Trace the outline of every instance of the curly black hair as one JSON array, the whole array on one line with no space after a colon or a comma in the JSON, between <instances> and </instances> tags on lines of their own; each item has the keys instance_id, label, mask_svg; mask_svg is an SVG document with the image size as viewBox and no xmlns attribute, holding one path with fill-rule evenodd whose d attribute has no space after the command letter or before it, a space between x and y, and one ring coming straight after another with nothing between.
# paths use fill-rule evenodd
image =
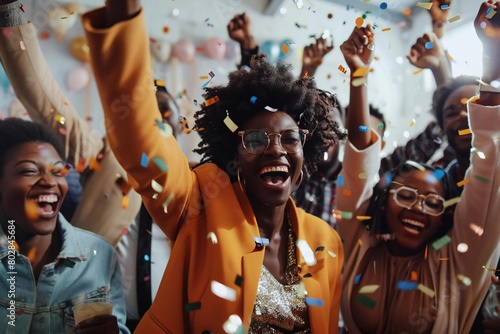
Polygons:
<instances>
[{"instance_id":1,"label":"curly black hair","mask_svg":"<svg viewBox=\"0 0 500 334\"><path fill-rule=\"evenodd\" d=\"M478 85L478 78L471 76L461 76L451 79L449 82L441 86L436 89L433 95L432 104L432 111L440 127L444 130L444 123L443 118L444 106L447 99L453 92L463 86L470 85Z\"/></svg>"},{"instance_id":2,"label":"curly black hair","mask_svg":"<svg viewBox=\"0 0 500 334\"><path fill-rule=\"evenodd\" d=\"M386 212L387 202L389 198L388 195L393 180L398 176L403 175L415 170L423 168L434 173L439 178L443 185L444 191L444 199L447 200L457 197L459 195L455 186L450 183L450 179L446 171L440 167L423 164L409 160L407 160L396 167L392 170L384 174L379 183L374 187L373 192L367 211L367 215L371 218L362 222L365 224L366 229L370 230L376 235L384 235L391 234L386 223ZM433 238L434 241L445 235L451 229L453 225L454 205L450 205L445 210L442 217L442 225Z\"/></svg>"},{"instance_id":3,"label":"curly black hair","mask_svg":"<svg viewBox=\"0 0 500 334\"><path fill-rule=\"evenodd\" d=\"M237 179L235 173L229 173L240 142L236 131L232 132L223 122L227 115L236 124L240 126L244 124L258 112L264 110L268 106L285 112L295 120L301 128L309 130L309 134L304 148L304 171L307 176L314 171L323 154L329 146L334 144L339 140L345 139L346 135L339 127L337 123L330 119L328 114L336 107L336 100L334 96L317 88L313 79L309 77L296 79L291 72L291 65L279 63L275 66L271 64L262 56L257 56L252 59L250 72L243 69L229 73L229 83L225 86L205 88L204 98L206 102L201 105L201 110L195 113L195 126L198 130L201 140L197 147L194 151L202 156L200 163L213 162L220 168L228 172L233 182Z\"/></svg>"},{"instance_id":4,"label":"curly black hair","mask_svg":"<svg viewBox=\"0 0 500 334\"><path fill-rule=\"evenodd\" d=\"M51 128L43 124L24 120L17 118L6 118L0 121L0 177L2 176L8 153L17 146L30 142L37 142L50 144L54 147L61 158L64 158L64 152L61 142Z\"/></svg>"}]
</instances>

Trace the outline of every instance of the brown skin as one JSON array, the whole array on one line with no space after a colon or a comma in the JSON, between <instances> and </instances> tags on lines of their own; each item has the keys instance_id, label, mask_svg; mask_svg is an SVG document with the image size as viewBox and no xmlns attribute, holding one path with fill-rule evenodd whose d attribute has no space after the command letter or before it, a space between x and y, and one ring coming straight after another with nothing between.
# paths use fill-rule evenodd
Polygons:
<instances>
[{"instance_id":1,"label":"brown skin","mask_svg":"<svg viewBox=\"0 0 500 334\"><path fill-rule=\"evenodd\" d=\"M451 8L452 4L452 0L432 0L433 5L428 12L431 17L432 24L433 28L433 32L438 38L442 38L444 34L444 27L449 15L450 9L441 9L441 6L447 4Z\"/></svg>"},{"instance_id":2,"label":"brown skin","mask_svg":"<svg viewBox=\"0 0 500 334\"><path fill-rule=\"evenodd\" d=\"M61 173L64 168L65 164L53 146L47 143L29 142L14 147L8 153L3 173L0 177L0 217L3 230L7 233L7 220L15 220L15 239L19 247L19 253L29 257L36 279L38 279L43 266L53 261L59 253L62 245L62 239L56 229L57 216L68 188L66 180ZM38 204L34 204L34 198L43 195L53 194L57 196L58 200L54 208L54 214L49 217L41 217L36 209L33 215L29 215L26 208L31 205L38 207Z\"/></svg>"},{"instance_id":3,"label":"brown skin","mask_svg":"<svg viewBox=\"0 0 500 334\"><path fill-rule=\"evenodd\" d=\"M228 34L231 39L239 43L241 47L246 50L254 50L257 46L255 42L254 37L251 31L251 22L250 18L246 13L242 13L234 16L228 24L227 27Z\"/></svg>"},{"instance_id":4,"label":"brown skin","mask_svg":"<svg viewBox=\"0 0 500 334\"><path fill-rule=\"evenodd\" d=\"M260 231L261 237L269 239L270 245L266 249L264 264L267 268L279 282L285 283L284 274L286 267L286 254L288 237L286 224L284 224L286 204L296 183L299 178L303 163L303 151L292 154L286 152L278 143L278 135L271 135L271 141L267 150L260 154L250 154L241 145L235 160L237 165L241 166L242 176L246 182L246 192L255 214ZM241 127L242 130L253 129L261 129L269 133L279 132L285 129L298 128L294 120L287 114L281 111L273 112L264 110L258 113ZM271 187L260 177L260 172L265 166L288 166L288 176L281 187Z\"/></svg>"},{"instance_id":5,"label":"brown skin","mask_svg":"<svg viewBox=\"0 0 500 334\"><path fill-rule=\"evenodd\" d=\"M305 47L303 51L302 66L301 74L311 77L315 75L317 69L322 63L324 56L334 49L333 40L331 45L327 45L326 39L319 37L321 38L316 39L315 43L309 45Z\"/></svg>"}]
</instances>

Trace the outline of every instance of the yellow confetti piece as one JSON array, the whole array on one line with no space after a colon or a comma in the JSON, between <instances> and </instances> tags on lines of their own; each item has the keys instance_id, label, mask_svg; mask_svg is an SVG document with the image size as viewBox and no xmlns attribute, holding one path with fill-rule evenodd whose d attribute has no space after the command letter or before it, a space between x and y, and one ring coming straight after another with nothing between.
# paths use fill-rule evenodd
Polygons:
<instances>
[{"instance_id":1,"label":"yellow confetti piece","mask_svg":"<svg viewBox=\"0 0 500 334\"><path fill-rule=\"evenodd\" d=\"M470 179L466 178L465 179L456 183L458 187L461 187L468 183L469 183Z\"/></svg>"},{"instance_id":2,"label":"yellow confetti piece","mask_svg":"<svg viewBox=\"0 0 500 334\"><path fill-rule=\"evenodd\" d=\"M361 248L363 244L363 243L361 239L358 239L358 243Z\"/></svg>"},{"instance_id":3,"label":"yellow confetti piece","mask_svg":"<svg viewBox=\"0 0 500 334\"><path fill-rule=\"evenodd\" d=\"M175 196L171 193L164 202L163 204L164 212L167 213L168 213L168 206L173 199L174 197Z\"/></svg>"},{"instance_id":4,"label":"yellow confetti piece","mask_svg":"<svg viewBox=\"0 0 500 334\"><path fill-rule=\"evenodd\" d=\"M415 125L416 124L416 120L414 119L412 119L410 123L410 127Z\"/></svg>"},{"instance_id":5,"label":"yellow confetti piece","mask_svg":"<svg viewBox=\"0 0 500 334\"><path fill-rule=\"evenodd\" d=\"M200 76L199 79L206 80L210 77L207 76Z\"/></svg>"},{"instance_id":6,"label":"yellow confetti piece","mask_svg":"<svg viewBox=\"0 0 500 334\"><path fill-rule=\"evenodd\" d=\"M375 292L379 287L379 285L366 285L361 288L358 293L361 294L366 294Z\"/></svg>"},{"instance_id":7,"label":"yellow confetti piece","mask_svg":"<svg viewBox=\"0 0 500 334\"><path fill-rule=\"evenodd\" d=\"M231 132L235 132L236 131L238 127L232 120L229 116L226 116L223 122L228 127Z\"/></svg>"},{"instance_id":8,"label":"yellow confetti piece","mask_svg":"<svg viewBox=\"0 0 500 334\"><path fill-rule=\"evenodd\" d=\"M417 287L420 291L432 298L435 296L435 291L421 284L420 283Z\"/></svg>"},{"instance_id":9,"label":"yellow confetti piece","mask_svg":"<svg viewBox=\"0 0 500 334\"><path fill-rule=\"evenodd\" d=\"M364 68L359 68L353 73L353 77L363 77L368 73L369 69L368 67Z\"/></svg>"},{"instance_id":10,"label":"yellow confetti piece","mask_svg":"<svg viewBox=\"0 0 500 334\"><path fill-rule=\"evenodd\" d=\"M356 219L361 221L368 220L372 218L371 216L356 216Z\"/></svg>"},{"instance_id":11,"label":"yellow confetti piece","mask_svg":"<svg viewBox=\"0 0 500 334\"><path fill-rule=\"evenodd\" d=\"M466 129L462 130L458 130L458 133L460 136L465 135L471 134L471 130L469 129Z\"/></svg>"},{"instance_id":12,"label":"yellow confetti piece","mask_svg":"<svg viewBox=\"0 0 500 334\"><path fill-rule=\"evenodd\" d=\"M412 73L415 75L420 73L423 72L423 69L421 68L416 70Z\"/></svg>"},{"instance_id":13,"label":"yellow confetti piece","mask_svg":"<svg viewBox=\"0 0 500 334\"><path fill-rule=\"evenodd\" d=\"M290 51L289 45L288 47L287 43L283 43L281 46L281 50L285 55L289 53L288 52Z\"/></svg>"},{"instance_id":14,"label":"yellow confetti piece","mask_svg":"<svg viewBox=\"0 0 500 334\"><path fill-rule=\"evenodd\" d=\"M362 172L358 174L358 178L361 179L366 179L367 175L366 172Z\"/></svg>"},{"instance_id":15,"label":"yellow confetti piece","mask_svg":"<svg viewBox=\"0 0 500 334\"><path fill-rule=\"evenodd\" d=\"M351 85L354 87L358 87L366 83L367 80L366 77L358 77L360 78L355 78L351 81Z\"/></svg>"},{"instance_id":16,"label":"yellow confetti piece","mask_svg":"<svg viewBox=\"0 0 500 334\"><path fill-rule=\"evenodd\" d=\"M457 277L465 286L470 286L472 282L471 283L471 279L466 276L462 274L458 274Z\"/></svg>"},{"instance_id":17,"label":"yellow confetti piece","mask_svg":"<svg viewBox=\"0 0 500 334\"><path fill-rule=\"evenodd\" d=\"M97 161L97 159L93 157L91 157L89 163L89 168L90 170L94 170L99 171L101 169L101 165L99 161Z\"/></svg>"},{"instance_id":18,"label":"yellow confetti piece","mask_svg":"<svg viewBox=\"0 0 500 334\"><path fill-rule=\"evenodd\" d=\"M472 97L468 100L468 103L474 103L481 98L479 97L481 96L477 95Z\"/></svg>"},{"instance_id":19,"label":"yellow confetti piece","mask_svg":"<svg viewBox=\"0 0 500 334\"><path fill-rule=\"evenodd\" d=\"M345 68L341 65L338 66L339 71L340 71L345 74L347 73L347 69Z\"/></svg>"},{"instance_id":20,"label":"yellow confetti piece","mask_svg":"<svg viewBox=\"0 0 500 334\"><path fill-rule=\"evenodd\" d=\"M470 223L469 228L470 226L471 230L479 236L482 236L483 232L484 234L484 229L478 225L474 224L475 223Z\"/></svg>"},{"instance_id":21,"label":"yellow confetti piece","mask_svg":"<svg viewBox=\"0 0 500 334\"><path fill-rule=\"evenodd\" d=\"M500 270L494 268L490 268L483 265L482 268L488 271L499 272Z\"/></svg>"},{"instance_id":22,"label":"yellow confetti piece","mask_svg":"<svg viewBox=\"0 0 500 334\"><path fill-rule=\"evenodd\" d=\"M427 3L419 2L415 5L417 6L425 9L430 10L433 4L434 3L429 3L429 2Z\"/></svg>"},{"instance_id":23,"label":"yellow confetti piece","mask_svg":"<svg viewBox=\"0 0 500 334\"><path fill-rule=\"evenodd\" d=\"M54 119L61 124L63 124L64 126L65 122L65 118L61 115L57 114L58 115L55 115Z\"/></svg>"},{"instance_id":24,"label":"yellow confetti piece","mask_svg":"<svg viewBox=\"0 0 500 334\"><path fill-rule=\"evenodd\" d=\"M163 190L163 186L161 184L154 180L151 181L151 186L154 191L158 193L161 193Z\"/></svg>"},{"instance_id":25,"label":"yellow confetti piece","mask_svg":"<svg viewBox=\"0 0 500 334\"><path fill-rule=\"evenodd\" d=\"M389 27L385 28L384 28L380 31L384 32L389 31L392 29Z\"/></svg>"},{"instance_id":26,"label":"yellow confetti piece","mask_svg":"<svg viewBox=\"0 0 500 334\"><path fill-rule=\"evenodd\" d=\"M445 201L443 205L444 205L445 208L451 206L460 202L460 197L456 197Z\"/></svg>"},{"instance_id":27,"label":"yellow confetti piece","mask_svg":"<svg viewBox=\"0 0 500 334\"><path fill-rule=\"evenodd\" d=\"M126 196L124 196L122 200L121 206L123 209L127 209L129 204L130 198Z\"/></svg>"},{"instance_id":28,"label":"yellow confetti piece","mask_svg":"<svg viewBox=\"0 0 500 334\"><path fill-rule=\"evenodd\" d=\"M207 235L207 239L210 239L212 243L213 244L217 244L218 242L217 237L214 232L209 232Z\"/></svg>"},{"instance_id":29,"label":"yellow confetti piece","mask_svg":"<svg viewBox=\"0 0 500 334\"><path fill-rule=\"evenodd\" d=\"M486 18L491 19L497 12L498 11L491 10L486 16Z\"/></svg>"},{"instance_id":30,"label":"yellow confetti piece","mask_svg":"<svg viewBox=\"0 0 500 334\"><path fill-rule=\"evenodd\" d=\"M460 20L461 18L461 17L459 14L453 17L448 20L449 23L453 23Z\"/></svg>"}]
</instances>

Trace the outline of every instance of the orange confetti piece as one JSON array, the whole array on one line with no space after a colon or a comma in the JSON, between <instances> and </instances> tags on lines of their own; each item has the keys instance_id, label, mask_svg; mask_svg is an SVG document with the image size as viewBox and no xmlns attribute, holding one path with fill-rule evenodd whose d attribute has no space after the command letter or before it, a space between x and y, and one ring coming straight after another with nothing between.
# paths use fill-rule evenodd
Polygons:
<instances>
[{"instance_id":1,"label":"orange confetti piece","mask_svg":"<svg viewBox=\"0 0 500 334\"><path fill-rule=\"evenodd\" d=\"M347 73L347 69L345 68L341 65L340 64L338 68L339 70L340 71L345 74Z\"/></svg>"},{"instance_id":2,"label":"orange confetti piece","mask_svg":"<svg viewBox=\"0 0 500 334\"><path fill-rule=\"evenodd\" d=\"M207 106L217 103L219 101L219 97L217 96L215 96L205 101L205 106Z\"/></svg>"},{"instance_id":3,"label":"orange confetti piece","mask_svg":"<svg viewBox=\"0 0 500 334\"><path fill-rule=\"evenodd\" d=\"M459 130L458 133L460 136L464 135L471 134L471 130L469 129L465 129L463 130Z\"/></svg>"},{"instance_id":4,"label":"orange confetti piece","mask_svg":"<svg viewBox=\"0 0 500 334\"><path fill-rule=\"evenodd\" d=\"M71 168L72 167L68 164L66 164L63 169L62 169L60 173L62 177L66 176Z\"/></svg>"},{"instance_id":5,"label":"orange confetti piece","mask_svg":"<svg viewBox=\"0 0 500 334\"><path fill-rule=\"evenodd\" d=\"M361 28L364 22L364 19L362 17L358 17L357 19L356 17L355 23L357 27L357 28Z\"/></svg>"},{"instance_id":6,"label":"orange confetti piece","mask_svg":"<svg viewBox=\"0 0 500 334\"><path fill-rule=\"evenodd\" d=\"M84 159L86 158L81 157L78 161L77 165L75 169L76 169L76 171L80 172L80 173L84 171L85 167L86 160Z\"/></svg>"},{"instance_id":7,"label":"orange confetti piece","mask_svg":"<svg viewBox=\"0 0 500 334\"><path fill-rule=\"evenodd\" d=\"M415 271L411 271L411 275L410 279L413 281L418 281L418 273Z\"/></svg>"},{"instance_id":8,"label":"orange confetti piece","mask_svg":"<svg viewBox=\"0 0 500 334\"><path fill-rule=\"evenodd\" d=\"M461 99L460 102L463 106L464 105L467 103L468 99L468 98L465 97Z\"/></svg>"},{"instance_id":9,"label":"orange confetti piece","mask_svg":"<svg viewBox=\"0 0 500 334\"><path fill-rule=\"evenodd\" d=\"M49 112L53 113L55 110L54 108L50 108Z\"/></svg>"},{"instance_id":10,"label":"orange confetti piece","mask_svg":"<svg viewBox=\"0 0 500 334\"><path fill-rule=\"evenodd\" d=\"M422 70L421 68L416 70L412 73L415 75L420 73L423 72L423 68Z\"/></svg>"},{"instance_id":11,"label":"orange confetti piece","mask_svg":"<svg viewBox=\"0 0 500 334\"><path fill-rule=\"evenodd\" d=\"M164 26L163 28L163 32L166 33L170 32L169 31L169 27L168 26Z\"/></svg>"},{"instance_id":12,"label":"orange confetti piece","mask_svg":"<svg viewBox=\"0 0 500 334\"><path fill-rule=\"evenodd\" d=\"M129 204L130 198L126 196L124 196L122 200L121 206L123 209L127 209Z\"/></svg>"},{"instance_id":13,"label":"orange confetti piece","mask_svg":"<svg viewBox=\"0 0 500 334\"><path fill-rule=\"evenodd\" d=\"M34 201L32 200L30 200L26 202L25 208L26 214L29 220L35 220L39 218L39 208L38 204Z\"/></svg>"},{"instance_id":14,"label":"orange confetti piece","mask_svg":"<svg viewBox=\"0 0 500 334\"><path fill-rule=\"evenodd\" d=\"M461 187L468 183L469 183L470 179L468 178L467 178L463 179L463 180L456 183L458 187Z\"/></svg>"},{"instance_id":15,"label":"orange confetti piece","mask_svg":"<svg viewBox=\"0 0 500 334\"><path fill-rule=\"evenodd\" d=\"M403 15L406 16L410 16L411 14L411 8L405 8L402 12Z\"/></svg>"},{"instance_id":16,"label":"orange confetti piece","mask_svg":"<svg viewBox=\"0 0 500 334\"><path fill-rule=\"evenodd\" d=\"M349 190L344 188L342 192L342 194L346 197L350 197L352 195L352 191Z\"/></svg>"},{"instance_id":17,"label":"orange confetti piece","mask_svg":"<svg viewBox=\"0 0 500 334\"><path fill-rule=\"evenodd\" d=\"M290 51L289 45L288 47L287 43L283 43L281 46L281 50L285 55L289 53L288 52Z\"/></svg>"},{"instance_id":18,"label":"orange confetti piece","mask_svg":"<svg viewBox=\"0 0 500 334\"><path fill-rule=\"evenodd\" d=\"M101 165L99 161L97 161L97 159L93 157L91 157L89 162L89 166L90 170L94 170L99 171L101 169Z\"/></svg>"},{"instance_id":19,"label":"orange confetti piece","mask_svg":"<svg viewBox=\"0 0 500 334\"><path fill-rule=\"evenodd\" d=\"M42 31L39 36L41 40L46 40L50 38L50 34L46 31Z\"/></svg>"},{"instance_id":20,"label":"orange confetti piece","mask_svg":"<svg viewBox=\"0 0 500 334\"><path fill-rule=\"evenodd\" d=\"M356 216L356 219L361 221L368 220L372 218L371 216Z\"/></svg>"}]
</instances>

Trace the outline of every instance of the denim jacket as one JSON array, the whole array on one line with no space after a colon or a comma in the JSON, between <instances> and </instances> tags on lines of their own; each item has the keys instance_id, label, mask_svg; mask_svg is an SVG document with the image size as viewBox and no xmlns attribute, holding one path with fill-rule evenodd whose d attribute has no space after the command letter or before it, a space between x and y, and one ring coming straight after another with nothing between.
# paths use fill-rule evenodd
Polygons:
<instances>
[{"instance_id":1,"label":"denim jacket","mask_svg":"<svg viewBox=\"0 0 500 334\"><path fill-rule=\"evenodd\" d=\"M86 300L107 301L113 303L113 313L118 319L118 324L121 333L130 333L125 325L126 315L121 285L121 275L116 253L110 244L100 237L92 233L74 227L67 222L60 213L57 225L63 240L61 252L55 261L44 266L37 282L34 277L29 258L15 251L12 242L15 237L15 224L9 224L6 234L0 227L0 333L70 333L75 326L72 307L76 304Z\"/></svg>"}]
</instances>

